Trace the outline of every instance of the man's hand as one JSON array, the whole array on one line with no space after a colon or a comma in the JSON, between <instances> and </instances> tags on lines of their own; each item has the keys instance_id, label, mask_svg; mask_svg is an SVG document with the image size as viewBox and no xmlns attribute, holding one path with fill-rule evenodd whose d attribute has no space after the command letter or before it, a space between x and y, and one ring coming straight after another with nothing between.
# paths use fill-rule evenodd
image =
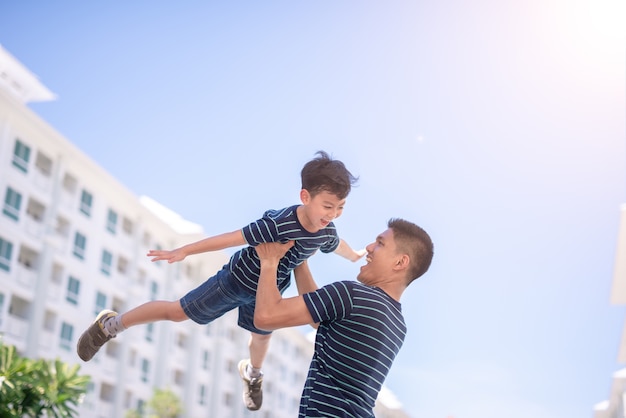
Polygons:
<instances>
[{"instance_id":1,"label":"man's hand","mask_svg":"<svg viewBox=\"0 0 626 418\"><path fill-rule=\"evenodd\" d=\"M255 247L257 254L259 258L262 262L272 262L278 264L279 261L294 244L294 241L289 241L284 244L276 242L268 243L264 243L260 244Z\"/></svg>"}]
</instances>

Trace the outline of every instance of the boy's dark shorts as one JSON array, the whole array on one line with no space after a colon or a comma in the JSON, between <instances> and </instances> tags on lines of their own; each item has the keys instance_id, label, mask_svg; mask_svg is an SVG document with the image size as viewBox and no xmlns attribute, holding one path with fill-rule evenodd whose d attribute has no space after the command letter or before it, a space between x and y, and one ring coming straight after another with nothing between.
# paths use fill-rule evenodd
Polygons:
<instances>
[{"instance_id":1,"label":"boy's dark shorts","mask_svg":"<svg viewBox=\"0 0 626 418\"><path fill-rule=\"evenodd\" d=\"M239 308L238 325L246 330L263 335L271 334L271 331L261 330L255 327L253 322L255 303L255 295L250 293L246 288L242 287L226 266L196 288L190 291L180 299L181 306L188 317L198 324L206 324L220 317L234 308Z\"/></svg>"}]
</instances>

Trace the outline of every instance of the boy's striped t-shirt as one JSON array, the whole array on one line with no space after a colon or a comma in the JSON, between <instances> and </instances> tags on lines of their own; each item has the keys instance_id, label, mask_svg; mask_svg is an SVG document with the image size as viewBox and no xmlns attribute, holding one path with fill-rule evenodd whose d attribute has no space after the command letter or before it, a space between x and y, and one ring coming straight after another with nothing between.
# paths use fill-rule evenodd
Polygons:
<instances>
[{"instance_id":1,"label":"boy's striped t-shirt","mask_svg":"<svg viewBox=\"0 0 626 418\"><path fill-rule=\"evenodd\" d=\"M257 220L242 228L242 233L249 246L238 251L230 258L229 269L235 277L253 296L256 292L260 270L260 261L253 247L261 243L294 241L294 245L280 261L277 274L279 288L282 292L290 283L290 274L293 269L314 254L318 249L324 253L334 252L339 244L339 238L335 227L332 222L326 227L316 232L309 232L300 223L297 216L298 204L284 209L266 211L261 219Z\"/></svg>"},{"instance_id":2,"label":"boy's striped t-shirt","mask_svg":"<svg viewBox=\"0 0 626 418\"><path fill-rule=\"evenodd\" d=\"M389 296L379 288L367 286L357 281L341 281L324 286L316 291L304 295L304 300L315 322L319 322L315 345L315 350L301 399L299 417L374 417L373 410L377 396L394 360L402 345L406 334L406 327L401 310L401 304Z\"/></svg>"}]
</instances>

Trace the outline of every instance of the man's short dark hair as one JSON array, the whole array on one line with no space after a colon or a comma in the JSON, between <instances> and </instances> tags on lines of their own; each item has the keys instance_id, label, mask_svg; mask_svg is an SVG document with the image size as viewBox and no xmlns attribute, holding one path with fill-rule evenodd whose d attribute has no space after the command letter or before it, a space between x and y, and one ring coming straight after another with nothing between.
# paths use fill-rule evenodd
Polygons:
<instances>
[{"instance_id":1,"label":"man's short dark hair","mask_svg":"<svg viewBox=\"0 0 626 418\"><path fill-rule=\"evenodd\" d=\"M430 267L434 253L434 246L430 237L426 231L420 227L408 221L397 218L393 218L388 221L388 227L393 231L395 243L400 251L409 255L410 261L410 265L407 285L424 274Z\"/></svg>"}]
</instances>

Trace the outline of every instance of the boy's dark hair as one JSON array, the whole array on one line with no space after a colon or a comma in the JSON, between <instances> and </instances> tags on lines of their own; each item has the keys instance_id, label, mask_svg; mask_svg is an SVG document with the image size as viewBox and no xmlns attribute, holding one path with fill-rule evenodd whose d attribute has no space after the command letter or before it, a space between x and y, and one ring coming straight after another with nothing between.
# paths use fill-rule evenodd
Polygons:
<instances>
[{"instance_id":1,"label":"boy's dark hair","mask_svg":"<svg viewBox=\"0 0 626 418\"><path fill-rule=\"evenodd\" d=\"M317 157L305 164L301 172L302 188L307 190L312 197L323 191L331 193L335 195L340 199L346 198L351 190L351 186L359 179L352 175L341 161L332 159L326 151L317 151Z\"/></svg>"},{"instance_id":2,"label":"boy's dark hair","mask_svg":"<svg viewBox=\"0 0 626 418\"><path fill-rule=\"evenodd\" d=\"M409 276L407 281L407 285L424 274L429 269L434 253L434 246L430 237L422 228L408 221L397 218L393 218L388 221L388 227L392 229L395 242L398 250L409 255L411 265L409 271Z\"/></svg>"}]
</instances>

